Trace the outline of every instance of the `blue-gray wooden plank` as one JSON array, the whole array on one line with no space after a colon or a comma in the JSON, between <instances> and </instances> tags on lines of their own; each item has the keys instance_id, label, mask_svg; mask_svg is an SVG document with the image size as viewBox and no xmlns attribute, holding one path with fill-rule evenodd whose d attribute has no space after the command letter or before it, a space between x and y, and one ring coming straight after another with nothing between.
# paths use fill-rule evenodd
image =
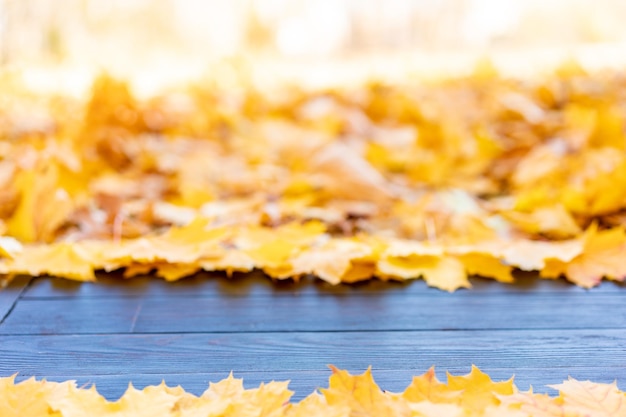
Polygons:
<instances>
[{"instance_id":1,"label":"blue-gray wooden plank","mask_svg":"<svg viewBox=\"0 0 626 417\"><path fill-rule=\"evenodd\" d=\"M0 324L8 316L15 306L19 298L21 297L31 280L31 277L19 276L10 281L4 286L0 286Z\"/></svg>"},{"instance_id":2,"label":"blue-gray wooden plank","mask_svg":"<svg viewBox=\"0 0 626 417\"><path fill-rule=\"evenodd\" d=\"M560 280L548 282L523 273L517 284L509 286L482 279L474 279L474 289L450 294L426 287L422 280L405 283L370 282L349 286L331 286L318 280L273 283L261 274L227 279L215 273L171 284L152 277L123 282L109 277L96 284L78 284L60 280L36 279L11 304L10 314L0 326L0 376L21 372L19 378L35 376L56 380L77 379L82 384L95 381L103 393L112 400L122 393L130 380L141 386L165 380L199 393L208 382L223 378L232 370L247 380L249 386L273 379L291 379L298 398L327 383L329 363L359 373L372 364L375 376L385 390L402 390L410 381L410 376L424 372L430 365L437 365L440 372L466 373L474 363L499 380L515 374L517 383L525 390L532 383L539 392L569 376L608 383L616 378L622 389L626 380L626 293L622 284L604 283L601 287L587 291Z\"/></svg>"},{"instance_id":3,"label":"blue-gray wooden plank","mask_svg":"<svg viewBox=\"0 0 626 417\"><path fill-rule=\"evenodd\" d=\"M233 297L197 296L140 298L130 297L108 298L85 298L25 299L20 301L0 328L0 334L78 334L101 333L182 333L205 332L331 331L442 330L485 329L548 329L623 328L626 322L626 294L544 294L538 295L506 293L492 295L475 292L464 292L441 296L421 295L408 293L335 295L327 294L293 296L285 295L262 297Z\"/></svg>"},{"instance_id":4,"label":"blue-gray wooden plank","mask_svg":"<svg viewBox=\"0 0 626 417\"><path fill-rule=\"evenodd\" d=\"M52 375L70 371L76 375L96 375L134 372L142 374L171 372L176 373L250 371L309 370L325 369L328 364L354 369L365 368L370 365L378 369L410 369L419 371L433 365L445 369L474 364L498 369L553 368L569 369L594 367L621 370L620 378L626 378L626 332L620 330L550 330L384 332L234 333L226 334L80 335L50 336L17 336L5 337L0 348L0 371L4 373L20 372Z\"/></svg>"}]
</instances>

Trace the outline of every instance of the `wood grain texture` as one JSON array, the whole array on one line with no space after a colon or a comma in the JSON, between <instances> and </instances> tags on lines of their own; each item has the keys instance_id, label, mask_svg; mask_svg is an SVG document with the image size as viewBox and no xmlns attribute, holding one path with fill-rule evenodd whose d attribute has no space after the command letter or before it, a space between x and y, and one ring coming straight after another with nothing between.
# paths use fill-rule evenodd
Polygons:
<instances>
[{"instance_id":1,"label":"wood grain texture","mask_svg":"<svg viewBox=\"0 0 626 417\"><path fill-rule=\"evenodd\" d=\"M302 296L280 295L272 297L172 297L141 298L129 297L112 298L22 299L0 328L0 334L78 334L101 333L152 333L318 331L452 330L475 329L555 329L622 328L626 322L625 296L621 294L599 294L593 297L586 294L551 294L539 295L501 294L497 297L478 293L466 292L434 297L428 295L402 294L376 296L367 294Z\"/></svg>"},{"instance_id":2,"label":"wood grain texture","mask_svg":"<svg viewBox=\"0 0 626 417\"><path fill-rule=\"evenodd\" d=\"M439 379L445 379L445 371L463 375L475 363L495 379L507 379L514 374L519 388L547 392L547 384L559 383L568 376L602 382L617 380L623 390L626 379L626 293L622 284L605 283L589 292L560 280L546 281L523 273L516 284L509 286L483 279L473 279L474 289L450 294L427 287L423 281L392 283L372 281L356 285L331 286L313 278L296 284L290 281L274 283L259 273L228 279L218 274L206 274L171 284L153 277L123 281L111 275L92 285L52 279L36 279L13 295L8 315L0 327L0 377L19 372L19 379L35 376L56 380L77 379L79 384L97 383L99 390L111 400L120 396L131 381L139 387L165 380L171 385L179 384L199 395L209 383L226 377L231 370L251 387L263 381L292 379L297 400L328 383L328 363L359 373L372 364L376 380L386 390L401 391L410 383L411 377L437 364Z\"/></svg>"},{"instance_id":3,"label":"wood grain texture","mask_svg":"<svg viewBox=\"0 0 626 417\"><path fill-rule=\"evenodd\" d=\"M16 336L5 338L0 349L0 373L9 373L19 371L27 374L54 375L63 372L78 376L129 373L145 374L246 371L268 372L290 370L312 371L326 369L326 365L333 364L350 369L364 369L371 364L377 369L395 370L402 369L419 372L433 365L443 369L456 369L474 364L483 368L509 369L513 370L561 368L570 370L595 367L613 370L615 378L626 378L626 331L616 330L557 331L553 330L515 331L399 332L264 333L202 334L29 336Z\"/></svg>"}]
</instances>

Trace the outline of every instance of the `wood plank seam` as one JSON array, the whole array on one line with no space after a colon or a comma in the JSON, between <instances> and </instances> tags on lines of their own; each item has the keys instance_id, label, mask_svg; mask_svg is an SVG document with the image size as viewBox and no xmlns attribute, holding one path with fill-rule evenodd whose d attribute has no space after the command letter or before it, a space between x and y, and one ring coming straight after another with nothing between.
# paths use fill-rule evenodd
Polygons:
<instances>
[{"instance_id":1,"label":"wood plank seam","mask_svg":"<svg viewBox=\"0 0 626 417\"><path fill-rule=\"evenodd\" d=\"M21 276L14 279L4 288L0 289L0 326L7 319L16 307L18 302L25 293L32 282L32 277Z\"/></svg>"}]
</instances>

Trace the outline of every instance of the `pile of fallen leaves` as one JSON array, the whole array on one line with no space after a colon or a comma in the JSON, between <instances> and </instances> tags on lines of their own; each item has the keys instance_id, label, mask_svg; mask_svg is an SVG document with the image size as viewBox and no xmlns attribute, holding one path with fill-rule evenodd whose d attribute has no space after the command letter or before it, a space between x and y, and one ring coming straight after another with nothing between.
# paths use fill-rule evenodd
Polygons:
<instances>
[{"instance_id":1,"label":"pile of fallen leaves","mask_svg":"<svg viewBox=\"0 0 626 417\"><path fill-rule=\"evenodd\" d=\"M562 277L587 288L596 285L604 278L623 281L626 275L626 134L626 75L618 72L589 74L572 64L538 79L514 80L483 70L469 77L428 83L415 81L395 86L373 81L356 87L309 91L293 86L266 93L243 81L238 89L207 82L164 92L149 99L138 99L126 83L104 75L95 81L89 99L31 93L5 84L0 104L0 269L4 282L18 274L59 276L79 280L95 280L94 271L123 269L126 278L151 272L172 281L202 270L245 271L259 269L276 279L313 275L331 283L353 282L374 277L399 280L422 278L435 287L447 290L470 286L467 276L475 274L511 283L513 269L538 271L543 278Z\"/></svg>"},{"instance_id":2,"label":"pile of fallen leaves","mask_svg":"<svg viewBox=\"0 0 626 417\"><path fill-rule=\"evenodd\" d=\"M242 380L231 376L217 383L212 383L202 395L196 396L186 392L180 387L171 388L163 384L138 390L131 385L118 401L110 402L97 393L94 386L90 389L77 388L73 381L58 383L31 379L15 384L14 377L0 378L0 414L4 417L80 417L87 416L164 417L221 416L244 417L312 417L316 416L333 417L371 416L376 417L462 417L466 416L511 417L551 416L609 417L626 416L626 394L618 389L615 384L603 384L571 379L550 387L559 391L559 397L519 391L513 383L513 379L503 382L493 382L488 375L474 367L469 375L459 376L448 375L447 384L438 381L432 368L424 374L415 378L403 393L382 392L375 383L369 369L364 374L355 376L333 367L328 388L313 393L298 403L289 402L292 392L288 390L288 382L271 382L254 389L244 389Z\"/></svg>"}]
</instances>

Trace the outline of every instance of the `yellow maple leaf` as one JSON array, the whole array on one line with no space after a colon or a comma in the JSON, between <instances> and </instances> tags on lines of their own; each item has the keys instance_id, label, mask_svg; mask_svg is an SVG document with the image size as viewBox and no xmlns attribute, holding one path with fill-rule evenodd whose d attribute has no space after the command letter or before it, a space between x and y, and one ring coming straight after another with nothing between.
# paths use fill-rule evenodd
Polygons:
<instances>
[{"instance_id":1,"label":"yellow maple leaf","mask_svg":"<svg viewBox=\"0 0 626 417\"><path fill-rule=\"evenodd\" d=\"M481 371L476 366L472 366L471 372L467 375L455 376L448 373L448 387L452 390L457 390L461 392L457 399L457 403L466 410L479 414L489 405L498 405L499 401L497 395L509 395L514 393L513 377L507 381L499 382L493 382L489 376Z\"/></svg>"},{"instance_id":2,"label":"yellow maple leaf","mask_svg":"<svg viewBox=\"0 0 626 417\"><path fill-rule=\"evenodd\" d=\"M242 397L243 403L249 405L253 405L257 407L255 414L261 417L278 417L284 414L287 404L293 393L288 388L289 381L279 382L274 381L264 384L263 382L259 387L245 391Z\"/></svg>"},{"instance_id":3,"label":"yellow maple leaf","mask_svg":"<svg viewBox=\"0 0 626 417\"><path fill-rule=\"evenodd\" d=\"M34 378L15 384L15 375L10 377L0 378L0 415L4 417L64 417L59 413L49 409L48 401L50 397L59 396L64 396L73 384L72 382L67 382L59 384L42 381L36 381Z\"/></svg>"},{"instance_id":4,"label":"yellow maple leaf","mask_svg":"<svg viewBox=\"0 0 626 417\"><path fill-rule=\"evenodd\" d=\"M103 249L102 253L103 261L106 270L114 270L122 266L134 263L145 264L152 264L163 261L181 262L194 262L197 258L197 254L180 251L183 259L178 259L179 247L173 248L168 243L158 239L142 238L132 239L111 243L107 249ZM173 253L170 249L174 249Z\"/></svg>"},{"instance_id":5,"label":"yellow maple leaf","mask_svg":"<svg viewBox=\"0 0 626 417\"><path fill-rule=\"evenodd\" d=\"M314 416L327 417L351 417L351 409L346 405L329 405L324 396L314 392L298 403L296 404L291 404L289 408L287 408L285 415L287 417L310 417Z\"/></svg>"},{"instance_id":6,"label":"yellow maple leaf","mask_svg":"<svg viewBox=\"0 0 626 417\"><path fill-rule=\"evenodd\" d=\"M372 249L369 245L350 239L333 239L318 247L313 247L303 251L291 260L295 274L314 274L320 278L332 284L337 284L341 282L352 282L350 280L354 280L366 273L370 273L369 278L374 271L352 271L352 275L346 279L347 274L356 268L362 268L362 266L357 267L351 262L355 259L360 259L371 254Z\"/></svg>"},{"instance_id":7,"label":"yellow maple leaf","mask_svg":"<svg viewBox=\"0 0 626 417\"><path fill-rule=\"evenodd\" d=\"M58 167L54 164L42 164L34 169L21 171L15 181L15 185L21 194L20 204L7 222L7 229L8 233L24 242L44 241L49 242L54 239L56 230L65 222L74 208L74 203L69 195L59 183Z\"/></svg>"},{"instance_id":8,"label":"yellow maple leaf","mask_svg":"<svg viewBox=\"0 0 626 417\"><path fill-rule=\"evenodd\" d=\"M147 387L142 390L137 390L130 384L127 390L117 402L122 410L119 414L123 415L144 416L167 416L172 410L179 399L180 393L172 390L164 384L157 386L151 386Z\"/></svg>"},{"instance_id":9,"label":"yellow maple leaf","mask_svg":"<svg viewBox=\"0 0 626 417\"><path fill-rule=\"evenodd\" d=\"M253 259L258 267L264 267L277 268L287 265L290 258L298 253L298 247L291 242L283 239L276 239L265 243L252 249L246 250L245 253Z\"/></svg>"},{"instance_id":10,"label":"yellow maple leaf","mask_svg":"<svg viewBox=\"0 0 626 417\"><path fill-rule=\"evenodd\" d=\"M487 254L474 252L456 256L464 266L468 274L493 278L500 282L511 283L514 281L512 274L513 267L505 264L502 260Z\"/></svg>"},{"instance_id":11,"label":"yellow maple leaf","mask_svg":"<svg viewBox=\"0 0 626 417\"><path fill-rule=\"evenodd\" d=\"M525 232L535 235L541 234L553 237L557 239L562 239L575 237L582 231L570 213L565 208L562 204L557 204L551 206L536 208L529 212L512 211L501 213L504 217Z\"/></svg>"},{"instance_id":12,"label":"yellow maple leaf","mask_svg":"<svg viewBox=\"0 0 626 417\"><path fill-rule=\"evenodd\" d=\"M199 262L202 268L207 271L226 271L229 276L235 271L242 272L248 272L254 269L256 265L255 261L247 254L242 251L236 250L228 250L223 256L213 259L206 259Z\"/></svg>"},{"instance_id":13,"label":"yellow maple leaf","mask_svg":"<svg viewBox=\"0 0 626 417\"><path fill-rule=\"evenodd\" d=\"M411 255L409 256L387 256L381 259L377 264L377 269L379 273L390 278L411 279L422 277L431 286L448 291L453 291L459 288L467 288L471 287L463 263L454 257L444 256L420 255Z\"/></svg>"},{"instance_id":14,"label":"yellow maple leaf","mask_svg":"<svg viewBox=\"0 0 626 417\"><path fill-rule=\"evenodd\" d=\"M123 408L121 404L108 402L104 397L99 394L94 385L89 389L80 389L74 386L70 386L68 392L64 395L52 396L47 400L50 408L64 417L82 417L86 415L105 416L122 415Z\"/></svg>"},{"instance_id":15,"label":"yellow maple leaf","mask_svg":"<svg viewBox=\"0 0 626 417\"><path fill-rule=\"evenodd\" d=\"M481 250L494 256L502 259L507 264L526 271L534 271L541 270L545 267L548 260L554 260L562 262L569 262L582 253L584 249L584 242L580 239L575 239L560 241L536 241L524 239L516 239L516 240L500 242L492 242L488 245L481 246Z\"/></svg>"},{"instance_id":16,"label":"yellow maple leaf","mask_svg":"<svg viewBox=\"0 0 626 417\"><path fill-rule=\"evenodd\" d=\"M453 404L446 404L434 403L427 401L415 403L410 403L409 406L414 416L425 417L462 417L466 415L464 409L457 405Z\"/></svg>"},{"instance_id":17,"label":"yellow maple leaf","mask_svg":"<svg viewBox=\"0 0 626 417\"><path fill-rule=\"evenodd\" d=\"M127 390L118 401L110 402L98 394L94 386L87 390L72 388L63 395L54 394L48 399L49 407L64 417L75 417L88 415L95 416L127 417L174 416L179 403L191 402L195 397L181 389L171 388L163 384L156 386L149 386L141 390L137 390L130 384Z\"/></svg>"},{"instance_id":18,"label":"yellow maple leaf","mask_svg":"<svg viewBox=\"0 0 626 417\"><path fill-rule=\"evenodd\" d=\"M411 402L419 402L426 401L434 403L454 403L457 396L459 395L460 391L452 390L448 385L441 382L436 378L434 365L426 372L420 376L413 377L412 383L408 386L402 394L403 398Z\"/></svg>"},{"instance_id":19,"label":"yellow maple leaf","mask_svg":"<svg viewBox=\"0 0 626 417\"><path fill-rule=\"evenodd\" d=\"M585 288L589 288L599 284L604 277L622 282L626 276L626 267L623 262L626 251L626 233L622 227L601 231L597 230L597 225L593 225L585 232L583 252L568 262L551 259L541 271L541 276L553 278L563 275L569 280Z\"/></svg>"},{"instance_id":20,"label":"yellow maple leaf","mask_svg":"<svg viewBox=\"0 0 626 417\"><path fill-rule=\"evenodd\" d=\"M46 274L54 276L67 278L80 281L95 281L94 267L95 263L94 258L84 247L67 243L57 243L48 245L29 246L22 252L11 259L5 259L4 262L0 261L0 273L7 274L24 274L34 276L38 276Z\"/></svg>"},{"instance_id":21,"label":"yellow maple leaf","mask_svg":"<svg viewBox=\"0 0 626 417\"><path fill-rule=\"evenodd\" d=\"M376 264L371 262L353 261L350 265L349 269L340 277L341 283L353 283L369 279L375 276L377 270L376 268Z\"/></svg>"},{"instance_id":22,"label":"yellow maple leaf","mask_svg":"<svg viewBox=\"0 0 626 417\"><path fill-rule=\"evenodd\" d=\"M156 267L156 275L163 278L167 281L175 281L185 277L191 276L197 272L201 269L200 265L195 263L189 264L161 263L161 264L152 265ZM125 272L125 278L126 276L126 271Z\"/></svg>"},{"instance_id":23,"label":"yellow maple leaf","mask_svg":"<svg viewBox=\"0 0 626 417\"><path fill-rule=\"evenodd\" d=\"M274 229L252 227L243 230L243 232L235 242L236 246L240 248L244 254L251 258L255 266L262 269L271 276L278 278L286 278L297 275L298 272L294 269L293 260L301 251L305 250L323 237L325 226L319 221L310 221L302 224L294 223L287 224Z\"/></svg>"},{"instance_id":24,"label":"yellow maple leaf","mask_svg":"<svg viewBox=\"0 0 626 417\"><path fill-rule=\"evenodd\" d=\"M239 396L244 392L243 379L239 378L235 378L232 372L231 372L228 377L216 383L211 382L208 389L202 394L202 397L209 398L222 398L235 397Z\"/></svg>"},{"instance_id":25,"label":"yellow maple leaf","mask_svg":"<svg viewBox=\"0 0 626 417\"><path fill-rule=\"evenodd\" d=\"M343 406L348 407L351 411L351 415L378 417L390 416L410 416L411 412L406 404L398 399L382 392L373 379L370 368L360 375L353 376L346 371L331 366L332 374L329 381L329 388L321 390L328 404L332 406Z\"/></svg>"}]
</instances>

